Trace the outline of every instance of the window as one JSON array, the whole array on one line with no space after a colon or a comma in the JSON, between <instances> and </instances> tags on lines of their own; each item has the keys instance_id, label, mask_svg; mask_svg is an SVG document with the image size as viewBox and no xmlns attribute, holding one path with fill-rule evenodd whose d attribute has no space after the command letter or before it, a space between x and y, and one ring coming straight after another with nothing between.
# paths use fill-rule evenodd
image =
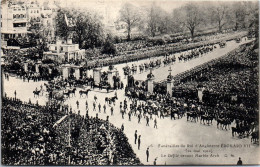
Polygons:
<instances>
[{"instance_id":1,"label":"window","mask_svg":"<svg viewBox=\"0 0 260 167\"><path fill-rule=\"evenodd\" d=\"M13 16L13 19L17 18L16 17L15 13Z\"/></svg>"},{"instance_id":2,"label":"window","mask_svg":"<svg viewBox=\"0 0 260 167\"><path fill-rule=\"evenodd\" d=\"M38 9L37 12L38 13L39 13Z\"/></svg>"},{"instance_id":3,"label":"window","mask_svg":"<svg viewBox=\"0 0 260 167\"><path fill-rule=\"evenodd\" d=\"M33 12L31 9L31 14Z\"/></svg>"},{"instance_id":4,"label":"window","mask_svg":"<svg viewBox=\"0 0 260 167\"><path fill-rule=\"evenodd\" d=\"M13 27L26 27L26 23L13 23Z\"/></svg>"}]
</instances>

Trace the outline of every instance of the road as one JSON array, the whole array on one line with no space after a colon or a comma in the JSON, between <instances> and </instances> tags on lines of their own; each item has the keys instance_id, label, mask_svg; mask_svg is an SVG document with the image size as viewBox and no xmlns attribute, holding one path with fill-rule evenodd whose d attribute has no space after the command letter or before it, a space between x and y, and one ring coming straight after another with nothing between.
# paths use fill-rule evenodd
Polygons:
<instances>
[{"instance_id":1,"label":"road","mask_svg":"<svg viewBox=\"0 0 260 167\"><path fill-rule=\"evenodd\" d=\"M243 164L256 164L260 162L256 160L256 155L259 155L259 146L250 143L250 138L240 139L231 135L231 130L223 130L217 129L215 120L211 126L210 126L192 122L187 122L185 118L174 120L170 120L170 118L161 119L157 118L158 125L158 129L153 128L153 121L150 121L150 126L146 126L144 118L139 125L136 117L133 117L129 122L127 114L123 120L119 110L119 101L123 101L126 97L124 95L124 90L117 90L118 99L114 108L114 116L110 116L110 122L120 128L123 123L124 125L124 131L134 151L140 159L143 164L148 165L152 165L155 158L157 158L157 164L166 165L175 164L173 165L194 164L220 164L218 165L236 164L238 157L242 158ZM36 98L33 97L33 91L37 86L38 90L45 82L24 82L16 77L10 76L9 81L4 80L4 89L8 97L14 97L14 91L16 90L17 94L17 98L28 102L29 98L34 104L37 100L39 104L45 104L47 100L46 94ZM90 91L88 97L80 97L79 92L80 88L78 88L76 92L76 96L72 97L64 102L73 108L73 112L77 113L80 109L80 114L85 115L86 111L85 106L85 102L88 101L89 107L89 115L96 116L97 111L93 111L94 96L96 95L98 99L96 103L102 106L105 104L105 97L110 97L114 96L114 92L106 93L101 92L97 89ZM220 57L237 47L246 41L243 40L239 45L233 41L229 42L228 43L226 48L217 48L211 53L199 58L183 63L176 62L172 67L172 74L174 75L216 58ZM166 67L162 67L153 71L155 76L155 81L165 79L168 74L169 65ZM141 148L139 151L134 141L134 133L136 129L141 137ZM126 64L114 65L119 70L119 74L125 85L127 80L124 78L122 69ZM208 148L200 148L195 144L202 144L219 145L219 147L214 149ZM102 111L98 116L103 119L106 119L107 115L110 115L110 108L108 104L106 104L107 110L106 114ZM134 78L144 80L148 72L140 74L135 74ZM235 144L239 148L220 147L222 144ZM128 63L129 67L133 63L137 65L150 61L148 60L140 60L142 61ZM150 154L148 163L146 161L146 149L149 145ZM213 151L211 157L211 153L206 153L203 158L203 151L208 152ZM180 156L173 159L172 154L176 154ZM190 156L195 157L196 154L201 155L202 157L191 158ZM76 103L77 99L79 102L79 109L77 109ZM92 71L89 71L88 74L93 76ZM104 67L103 70L107 70L108 67ZM152 60L159 59L157 58L152 58ZM187 147L188 144L193 147ZM197 150L201 152L193 152Z\"/></svg>"}]
</instances>

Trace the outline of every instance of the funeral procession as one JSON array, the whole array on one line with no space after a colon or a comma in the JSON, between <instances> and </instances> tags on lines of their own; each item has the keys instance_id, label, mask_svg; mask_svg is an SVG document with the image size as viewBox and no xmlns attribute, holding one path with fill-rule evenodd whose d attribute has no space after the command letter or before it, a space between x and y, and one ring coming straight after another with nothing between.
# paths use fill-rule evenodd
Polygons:
<instances>
[{"instance_id":1,"label":"funeral procession","mask_svg":"<svg viewBox=\"0 0 260 167\"><path fill-rule=\"evenodd\" d=\"M1 0L1 7L1 166L57 166L144 165L260 165L259 132L259 0L243 1L213 1L150 0L144 1L130 0Z\"/></svg>"}]
</instances>

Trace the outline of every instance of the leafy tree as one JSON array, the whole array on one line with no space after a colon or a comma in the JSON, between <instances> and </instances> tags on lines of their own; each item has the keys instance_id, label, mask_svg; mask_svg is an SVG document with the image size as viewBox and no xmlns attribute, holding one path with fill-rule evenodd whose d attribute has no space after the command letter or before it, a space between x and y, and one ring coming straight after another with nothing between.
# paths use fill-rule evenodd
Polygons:
<instances>
[{"instance_id":1,"label":"leafy tree","mask_svg":"<svg viewBox=\"0 0 260 167\"><path fill-rule=\"evenodd\" d=\"M105 54L112 54L112 55L116 54L116 49L114 44L112 40L112 37L108 34L102 50L102 53Z\"/></svg>"},{"instance_id":2,"label":"leafy tree","mask_svg":"<svg viewBox=\"0 0 260 167\"><path fill-rule=\"evenodd\" d=\"M69 35L69 28L66 23L65 18L65 14L68 15L69 15L69 11L65 10L60 8L57 12L56 19L55 17L56 23L56 34L57 36L62 38L67 39Z\"/></svg>"},{"instance_id":3,"label":"leafy tree","mask_svg":"<svg viewBox=\"0 0 260 167\"><path fill-rule=\"evenodd\" d=\"M87 12L80 11L75 9L71 10L61 9L58 12L56 19L57 27L57 35L62 38L64 39L68 39L68 37L72 37L73 41L79 44L79 47L87 49L88 48L93 48L99 46L101 46L103 42L103 29L102 25L99 21L100 19L96 16L91 14ZM65 15L66 15L68 19L70 24L68 26L65 20Z\"/></svg>"}]
</instances>

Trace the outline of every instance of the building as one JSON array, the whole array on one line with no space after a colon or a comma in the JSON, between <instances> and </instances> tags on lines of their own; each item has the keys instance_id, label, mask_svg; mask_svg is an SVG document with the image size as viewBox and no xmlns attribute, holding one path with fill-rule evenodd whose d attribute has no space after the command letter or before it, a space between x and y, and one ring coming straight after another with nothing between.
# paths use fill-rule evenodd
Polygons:
<instances>
[{"instance_id":1,"label":"building","mask_svg":"<svg viewBox=\"0 0 260 167\"><path fill-rule=\"evenodd\" d=\"M38 3L37 2L33 2L33 0L31 3L27 4L27 16L28 22L32 21L36 23L40 24L41 20L40 17L41 19L41 13L42 9Z\"/></svg>"},{"instance_id":2,"label":"building","mask_svg":"<svg viewBox=\"0 0 260 167\"><path fill-rule=\"evenodd\" d=\"M24 36L28 33L27 26L28 22L27 15L27 9L25 5L17 4L1 4L1 39L3 40L7 40L7 39L19 37Z\"/></svg>"},{"instance_id":3,"label":"building","mask_svg":"<svg viewBox=\"0 0 260 167\"><path fill-rule=\"evenodd\" d=\"M1 6L1 32L2 34L1 39L5 41L11 38L16 38L21 36L25 37L28 33L32 33L32 31L34 31L36 25L38 26L41 32L39 33L43 33L42 35L50 39L54 39L55 35L55 21L56 13L59 7L54 3L50 2L46 2L41 5L36 1L32 0L25 3L20 2L16 4L12 3L2 3Z\"/></svg>"},{"instance_id":4,"label":"building","mask_svg":"<svg viewBox=\"0 0 260 167\"><path fill-rule=\"evenodd\" d=\"M83 49L79 49L79 44L73 44L71 39L68 39L66 43L59 40L56 41L56 44L50 44L48 45L49 51L43 53L43 60L49 59L60 63L72 61L70 60L81 60L85 59L85 50Z\"/></svg>"}]
</instances>

